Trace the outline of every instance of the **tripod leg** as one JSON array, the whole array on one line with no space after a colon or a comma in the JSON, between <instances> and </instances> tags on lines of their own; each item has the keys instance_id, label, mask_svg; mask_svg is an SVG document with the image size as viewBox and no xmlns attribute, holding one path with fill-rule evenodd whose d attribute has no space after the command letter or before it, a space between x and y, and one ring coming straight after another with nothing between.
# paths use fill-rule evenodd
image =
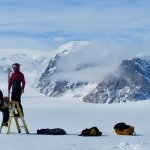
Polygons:
<instances>
[{"instance_id":1,"label":"tripod leg","mask_svg":"<svg viewBox=\"0 0 150 150\"><path fill-rule=\"evenodd\" d=\"M0 134L2 130L2 122L0 128Z\"/></svg>"},{"instance_id":2,"label":"tripod leg","mask_svg":"<svg viewBox=\"0 0 150 150\"><path fill-rule=\"evenodd\" d=\"M23 116L20 108L18 102L15 102L17 107L17 109L21 118L21 119L23 123L24 128L27 134L29 134L29 132L26 124Z\"/></svg>"},{"instance_id":3,"label":"tripod leg","mask_svg":"<svg viewBox=\"0 0 150 150\"><path fill-rule=\"evenodd\" d=\"M10 132L10 128L12 120L13 114L14 116L15 108L15 104L12 104L12 108L9 120L8 125L8 127L7 134L11 133Z\"/></svg>"},{"instance_id":4,"label":"tripod leg","mask_svg":"<svg viewBox=\"0 0 150 150\"><path fill-rule=\"evenodd\" d=\"M19 133L21 133L21 131L18 121L19 120L15 117L14 117L16 125L18 132Z\"/></svg>"}]
</instances>

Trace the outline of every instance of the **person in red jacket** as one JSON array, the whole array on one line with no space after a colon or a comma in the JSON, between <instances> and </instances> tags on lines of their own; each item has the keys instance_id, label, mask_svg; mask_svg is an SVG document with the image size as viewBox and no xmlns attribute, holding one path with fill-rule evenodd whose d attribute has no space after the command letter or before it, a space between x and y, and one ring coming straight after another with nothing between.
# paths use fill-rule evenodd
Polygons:
<instances>
[{"instance_id":1,"label":"person in red jacket","mask_svg":"<svg viewBox=\"0 0 150 150\"><path fill-rule=\"evenodd\" d=\"M18 101L20 107L23 115L24 115L23 110L23 108L21 102L21 97L22 93L24 93L25 84L25 80L24 75L21 71L20 73L20 65L18 63L14 63L12 66L14 72L11 74L8 87L8 93L9 91L9 94L12 87L11 100L14 101ZM16 117L19 117L19 114L15 114Z\"/></svg>"}]
</instances>

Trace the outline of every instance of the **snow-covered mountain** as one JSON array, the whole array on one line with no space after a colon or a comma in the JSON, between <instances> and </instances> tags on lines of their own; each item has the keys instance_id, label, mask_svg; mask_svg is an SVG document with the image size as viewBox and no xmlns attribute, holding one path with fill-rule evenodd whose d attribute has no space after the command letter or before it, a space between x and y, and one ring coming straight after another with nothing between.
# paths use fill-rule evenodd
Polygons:
<instances>
[{"instance_id":1,"label":"snow-covered mountain","mask_svg":"<svg viewBox=\"0 0 150 150\"><path fill-rule=\"evenodd\" d=\"M103 81L98 84L98 86L87 95L83 98L84 102L97 103L108 103L125 102L129 100L132 101L150 99L150 57L143 57L139 58L135 58L131 60L123 60L119 68L118 72L115 73L107 76Z\"/></svg>"},{"instance_id":2,"label":"snow-covered mountain","mask_svg":"<svg viewBox=\"0 0 150 150\"><path fill-rule=\"evenodd\" d=\"M45 69L45 68L48 64L50 57L54 56L53 55L52 53L45 51L46 52L41 51L27 50L0 50L0 85L0 89L1 89L5 92L7 88L8 72L8 68L11 68L11 66L13 63L17 63L21 64L21 71L24 73L27 85L28 86L34 86L34 85L39 78L42 73Z\"/></svg>"},{"instance_id":3,"label":"snow-covered mountain","mask_svg":"<svg viewBox=\"0 0 150 150\"><path fill-rule=\"evenodd\" d=\"M54 77L59 73L64 71L59 68L58 65L60 62L63 63L62 61L64 56L69 55L74 52L78 51L85 46L87 47L89 43L87 42L82 41L78 42L71 42L64 45L59 49L57 55L50 60L48 65L46 69L41 76L38 84L37 88L40 92L53 97L62 96L73 97L77 97L81 99L85 102L96 103L107 103L124 102L129 100L131 101L144 100L150 98L150 57L139 57L129 60L123 60L120 65L117 71L112 72L112 73L105 76L102 81L98 82L97 81L93 82L76 81L74 82L63 79L58 80ZM83 70L87 67L94 65L89 63L90 64L79 65L75 69ZM62 66L65 68L66 66ZM67 58L69 57L64 57ZM71 60L70 61L71 64Z\"/></svg>"},{"instance_id":4,"label":"snow-covered mountain","mask_svg":"<svg viewBox=\"0 0 150 150\"><path fill-rule=\"evenodd\" d=\"M54 52L35 51L29 50L25 51L13 50L10 51L0 50L0 87L5 92L7 88L8 73L7 70L12 64L16 62L21 64L21 70L25 75L28 86L36 87L40 92L52 97L62 96L71 97L76 97L81 99L85 102L96 103L107 103L124 102L129 100L132 101L150 99L150 57L137 57L133 59L129 60L123 60L118 69L118 70L106 75L102 81L97 81L93 82L81 80L77 80L77 77L75 81L67 80L68 79L59 76L63 75L68 68L67 68L67 64L63 63L65 59L69 59L69 57L76 53L80 54L80 49L89 47L89 42L83 41L74 41L63 45L56 51ZM89 63L88 62L80 64L80 59L76 66L73 66L72 65L73 64L70 59L67 63L70 62L71 66L74 70L70 70L74 73L94 67L95 64ZM84 74L85 78L89 74ZM62 67L58 66L62 63Z\"/></svg>"},{"instance_id":5,"label":"snow-covered mountain","mask_svg":"<svg viewBox=\"0 0 150 150\"><path fill-rule=\"evenodd\" d=\"M57 51L57 55L50 60L48 65L44 73L42 74L38 84L37 89L42 93L46 94L46 95L55 97L65 95L65 96L74 97L82 97L87 94L94 88L95 88L97 84L95 83L90 83L82 81L72 82L65 80L55 80L52 78L56 76L55 75L60 72L59 68L57 68L57 65L59 61L60 61L62 57L80 50L80 48L81 48L89 44L89 42L83 41L73 41L71 42L70 42L61 46Z\"/></svg>"}]
</instances>

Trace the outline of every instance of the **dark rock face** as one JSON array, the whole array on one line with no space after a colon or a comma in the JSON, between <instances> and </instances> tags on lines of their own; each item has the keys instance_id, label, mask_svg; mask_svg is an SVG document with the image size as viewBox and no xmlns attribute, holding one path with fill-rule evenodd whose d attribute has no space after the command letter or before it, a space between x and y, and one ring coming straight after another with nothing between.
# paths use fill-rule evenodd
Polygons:
<instances>
[{"instance_id":1,"label":"dark rock face","mask_svg":"<svg viewBox=\"0 0 150 150\"><path fill-rule=\"evenodd\" d=\"M123 60L119 68L118 72L117 72L112 75L107 76L101 83L99 83L97 87L87 95L84 98L83 96L83 100L84 102L97 103L107 103L124 102L129 101L127 100L133 101L149 99L150 97L150 59L139 58L135 58L131 60Z\"/></svg>"},{"instance_id":2,"label":"dark rock face","mask_svg":"<svg viewBox=\"0 0 150 150\"><path fill-rule=\"evenodd\" d=\"M55 57L50 60L49 64L46 69L44 73L42 74L40 80L39 78L39 82L37 88L40 92L45 94L49 96L55 97L64 95L68 90L73 90L78 88L82 86L84 86L88 84L87 82L81 82L71 83L67 81L54 81L51 79L53 75L54 75L58 72L57 67L57 63L59 60L61 56L61 54L67 52L65 51L60 54L57 54ZM80 97L80 95L74 95L74 97Z\"/></svg>"}]
</instances>

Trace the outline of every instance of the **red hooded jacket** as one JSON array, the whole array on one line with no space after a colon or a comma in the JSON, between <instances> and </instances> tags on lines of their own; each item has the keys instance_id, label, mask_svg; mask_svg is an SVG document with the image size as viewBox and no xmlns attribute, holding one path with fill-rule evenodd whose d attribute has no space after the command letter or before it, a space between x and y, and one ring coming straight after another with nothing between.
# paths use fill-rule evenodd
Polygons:
<instances>
[{"instance_id":1,"label":"red hooded jacket","mask_svg":"<svg viewBox=\"0 0 150 150\"><path fill-rule=\"evenodd\" d=\"M8 86L8 90L9 92L12 86L12 84L14 80L18 80L21 81L22 84L21 89L22 87L22 91L24 91L25 84L25 80L24 75L21 71L20 73L20 65L16 63L14 64L13 65L14 72L11 74Z\"/></svg>"}]
</instances>

